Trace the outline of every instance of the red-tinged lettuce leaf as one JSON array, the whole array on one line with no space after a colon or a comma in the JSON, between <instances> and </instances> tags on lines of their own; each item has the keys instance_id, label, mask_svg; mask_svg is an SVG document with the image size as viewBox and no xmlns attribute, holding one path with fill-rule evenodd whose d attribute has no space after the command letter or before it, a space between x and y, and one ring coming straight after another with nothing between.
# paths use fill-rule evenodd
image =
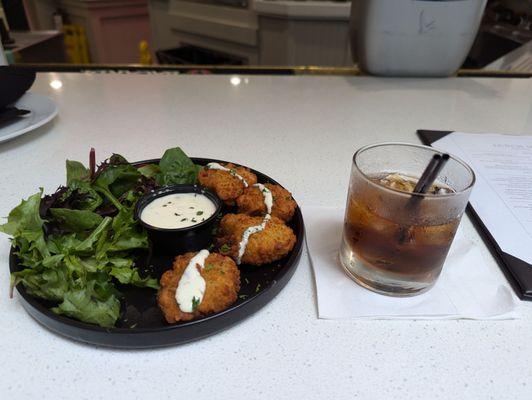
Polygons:
<instances>
[{"instance_id":1,"label":"red-tinged lettuce leaf","mask_svg":"<svg viewBox=\"0 0 532 400\"><path fill-rule=\"evenodd\" d=\"M91 186L88 182L80 180L70 180L67 190L60 199L60 202L52 206L57 207L72 209L95 211L103 202L102 197Z\"/></svg>"}]
</instances>

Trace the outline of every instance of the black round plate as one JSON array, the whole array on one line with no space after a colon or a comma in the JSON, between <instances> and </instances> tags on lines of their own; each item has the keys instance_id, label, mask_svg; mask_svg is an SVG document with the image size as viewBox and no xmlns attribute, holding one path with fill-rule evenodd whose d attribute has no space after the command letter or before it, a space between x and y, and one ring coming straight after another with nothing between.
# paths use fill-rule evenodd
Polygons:
<instances>
[{"instance_id":1,"label":"black round plate","mask_svg":"<svg viewBox=\"0 0 532 400\"><path fill-rule=\"evenodd\" d=\"M294 273L301 255L304 238L304 225L301 212L298 206L290 225L297 237L297 241L294 248L290 254L278 262L258 267L241 265L241 287L238 301L226 310L197 320L169 325L165 320L156 302L156 290L127 286L119 287L124 296L121 303L121 314L115 328L103 328L99 326L78 321L52 312L49 307L53 305L46 301L29 295L21 283L15 287L20 294L23 306L29 314L48 329L72 339L92 344L120 348L152 348L180 344L203 338L223 330L251 315L272 300L288 282ZM150 262L156 264L171 265L173 256L152 255ZM12 248L10 255L10 271L14 272L21 269ZM272 179L258 171L252 170L257 176L260 183L278 183ZM201 158L191 158L196 164L205 165L210 162L218 162L225 163L225 161ZM160 161L156 159L133 163L138 166Z\"/></svg>"}]
</instances>

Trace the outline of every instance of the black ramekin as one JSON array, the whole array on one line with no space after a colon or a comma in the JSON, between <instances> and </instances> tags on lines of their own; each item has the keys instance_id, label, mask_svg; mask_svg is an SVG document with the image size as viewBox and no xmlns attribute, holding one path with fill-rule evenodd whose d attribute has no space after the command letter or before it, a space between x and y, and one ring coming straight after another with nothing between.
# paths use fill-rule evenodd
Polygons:
<instances>
[{"instance_id":1,"label":"black ramekin","mask_svg":"<svg viewBox=\"0 0 532 400\"><path fill-rule=\"evenodd\" d=\"M207 248L212 244L213 238L213 230L217 221L222 208L222 202L214 193L202 187L195 185L174 185L159 188L140 198L137 202L135 209L135 217L139 222L147 231L152 247L152 251L161 253L179 255L191 251L196 251ZM177 193L195 193L204 195L214 202L216 209L213 215L208 218L204 221L192 226L172 229L156 227L148 224L140 218L143 210L147 205L155 199L164 196Z\"/></svg>"}]
</instances>

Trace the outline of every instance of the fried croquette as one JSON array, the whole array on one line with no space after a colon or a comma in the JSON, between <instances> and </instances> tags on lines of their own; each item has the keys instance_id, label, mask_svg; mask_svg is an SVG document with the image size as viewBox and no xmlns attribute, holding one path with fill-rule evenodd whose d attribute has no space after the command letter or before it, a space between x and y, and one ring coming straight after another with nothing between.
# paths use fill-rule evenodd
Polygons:
<instances>
[{"instance_id":1,"label":"fried croquette","mask_svg":"<svg viewBox=\"0 0 532 400\"><path fill-rule=\"evenodd\" d=\"M293 248L296 242L296 237L292 230L276 217L272 217L266 224L265 229L249 236L248 242L241 260L243 264L260 265L267 264L279 260L288 254ZM238 261L239 246L246 228L259 225L263 222L263 217L255 217L242 214L226 214L220 222L219 231L219 236L216 240L222 254L228 255Z\"/></svg>"},{"instance_id":2,"label":"fried croquette","mask_svg":"<svg viewBox=\"0 0 532 400\"><path fill-rule=\"evenodd\" d=\"M181 311L175 297L176 291L180 280L188 264L196 252L189 252L175 258L172 269L165 272L162 276L160 282L161 286L158 293L157 300L167 322L172 323L191 320L210 314L224 310L234 303L237 299L240 288L240 272L234 261L230 258L217 253L210 253L206 259L203 268L199 270L206 283L205 292L202 300L191 313Z\"/></svg>"},{"instance_id":3,"label":"fried croquette","mask_svg":"<svg viewBox=\"0 0 532 400\"><path fill-rule=\"evenodd\" d=\"M200 170L198 177L200 184L215 192L218 197L228 205L231 206L235 204L235 200L243 193L245 187L244 183L240 180L236 174L242 177L247 183L250 186L257 182L257 177L247 168L228 163L222 166L230 170L231 171L227 171L205 167Z\"/></svg>"},{"instance_id":4,"label":"fried croquette","mask_svg":"<svg viewBox=\"0 0 532 400\"><path fill-rule=\"evenodd\" d=\"M294 214L297 205L290 192L278 185L266 183L264 186L272 192L273 202L271 215L280 219L286 222L290 221ZM247 214L253 216L260 216L266 214L267 211L263 194L258 186L250 186L244 190L243 194L237 198L236 202L237 202L239 213Z\"/></svg>"}]
</instances>

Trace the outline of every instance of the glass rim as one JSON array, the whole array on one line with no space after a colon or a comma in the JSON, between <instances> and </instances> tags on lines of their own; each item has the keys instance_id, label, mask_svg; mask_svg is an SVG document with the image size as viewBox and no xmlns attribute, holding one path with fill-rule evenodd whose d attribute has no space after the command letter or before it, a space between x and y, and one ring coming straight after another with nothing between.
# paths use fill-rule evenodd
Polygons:
<instances>
[{"instance_id":1,"label":"glass rim","mask_svg":"<svg viewBox=\"0 0 532 400\"><path fill-rule=\"evenodd\" d=\"M362 153L368 150L378 147L392 146L411 147L427 150L435 154L443 154L445 153L430 146L419 144L404 142L381 142L364 146L356 151L353 156L353 165L363 178L367 182L374 186L399 194L424 198L450 198L464 193L472 189L476 181L476 176L472 168L464 161L455 155L448 153L450 158L462 166L471 175L471 181L464 189L450 193L441 194L419 193L415 193L393 188L376 182L370 179L367 174L363 172L357 162L357 157Z\"/></svg>"}]
</instances>

